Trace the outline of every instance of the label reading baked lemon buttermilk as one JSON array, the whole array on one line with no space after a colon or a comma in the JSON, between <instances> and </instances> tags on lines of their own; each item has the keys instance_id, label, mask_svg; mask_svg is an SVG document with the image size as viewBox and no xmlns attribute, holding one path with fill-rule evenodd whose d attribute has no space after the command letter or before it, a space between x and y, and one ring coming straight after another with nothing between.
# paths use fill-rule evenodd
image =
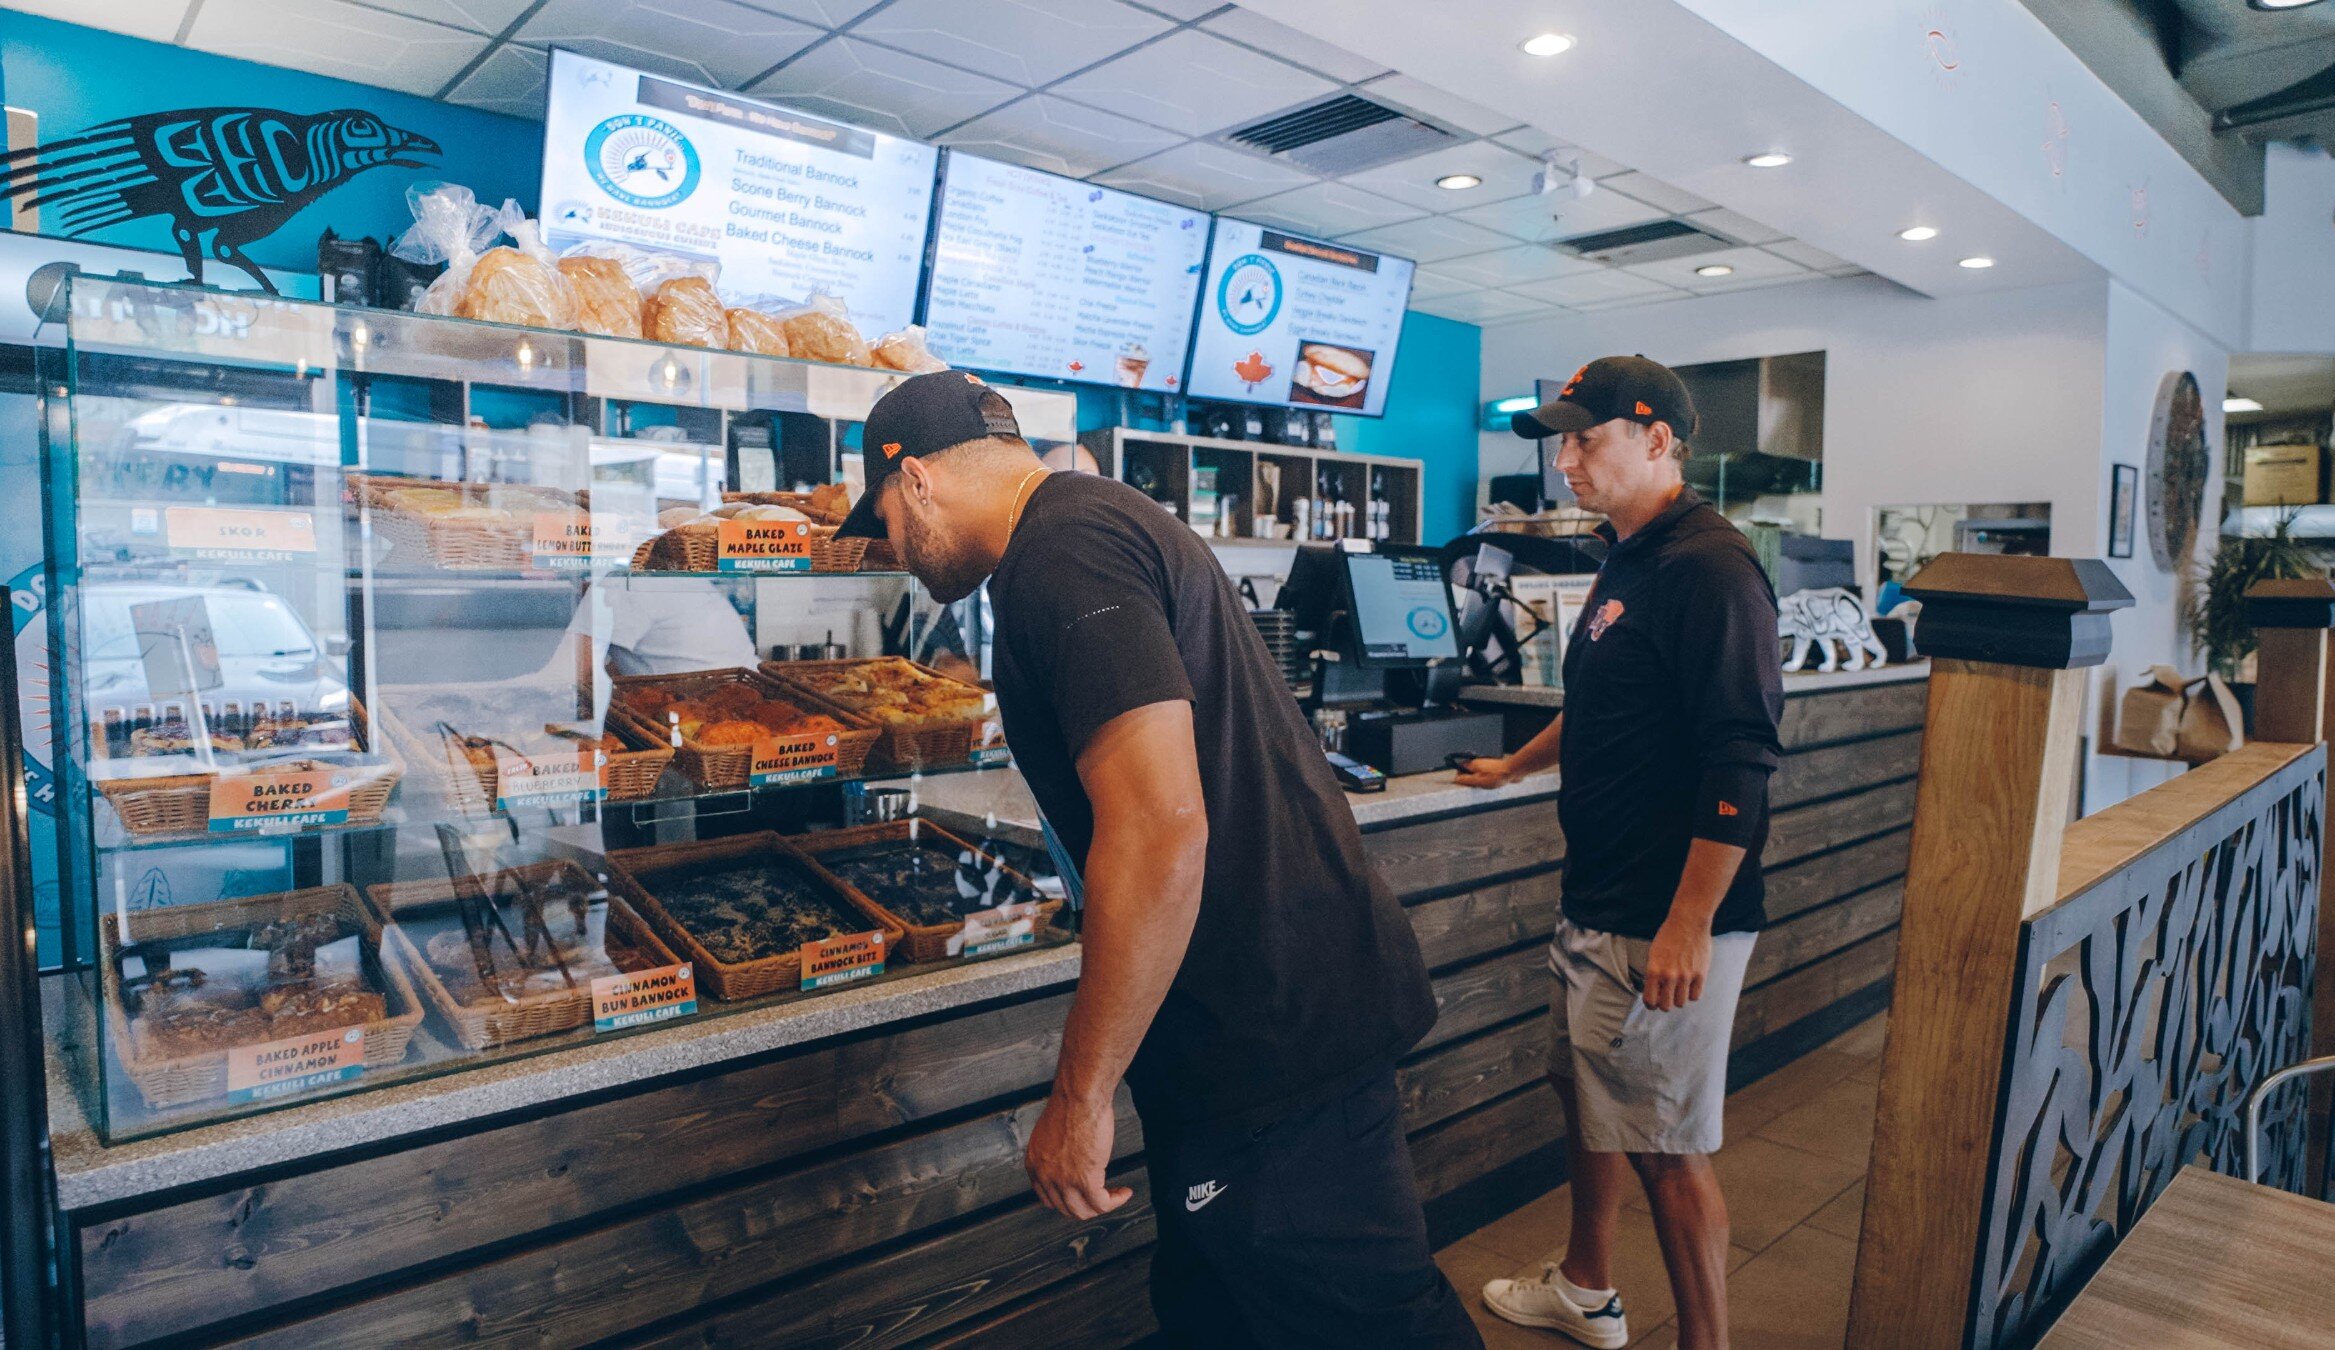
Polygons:
<instances>
[{"instance_id":1,"label":"label reading baked lemon buttermilk","mask_svg":"<svg viewBox=\"0 0 2335 1350\"><path fill-rule=\"evenodd\" d=\"M806 572L811 570L812 526L802 521L761 521L729 519L721 522L717 530L717 568L724 572Z\"/></svg>"},{"instance_id":2,"label":"label reading baked lemon buttermilk","mask_svg":"<svg viewBox=\"0 0 2335 1350\"><path fill-rule=\"evenodd\" d=\"M570 571L598 570L622 561L618 556L598 553L592 517L580 512L538 512L533 514L531 559L534 567L541 570Z\"/></svg>"},{"instance_id":3,"label":"label reading baked lemon buttermilk","mask_svg":"<svg viewBox=\"0 0 2335 1350\"><path fill-rule=\"evenodd\" d=\"M800 951L801 987L805 992L874 977L885 969L887 935L879 931L845 935L804 944Z\"/></svg>"},{"instance_id":4,"label":"label reading baked lemon buttermilk","mask_svg":"<svg viewBox=\"0 0 2335 1350\"><path fill-rule=\"evenodd\" d=\"M756 787L788 786L833 779L838 773L839 737L832 733L809 733L801 735L768 738L754 742L749 774L749 786Z\"/></svg>"},{"instance_id":5,"label":"label reading baked lemon buttermilk","mask_svg":"<svg viewBox=\"0 0 2335 1350\"><path fill-rule=\"evenodd\" d=\"M345 1027L259 1044L231 1047L227 1053L228 1100L235 1104L278 1098L357 1078L364 1070L365 1033L362 1027Z\"/></svg>"}]
</instances>

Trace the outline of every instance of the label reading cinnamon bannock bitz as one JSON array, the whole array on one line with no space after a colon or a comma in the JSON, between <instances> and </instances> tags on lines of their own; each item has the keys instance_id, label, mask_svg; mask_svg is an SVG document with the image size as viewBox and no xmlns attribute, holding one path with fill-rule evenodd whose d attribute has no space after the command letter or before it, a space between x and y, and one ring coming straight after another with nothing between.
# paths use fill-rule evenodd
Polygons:
<instances>
[{"instance_id":1,"label":"label reading cinnamon bannock bitz","mask_svg":"<svg viewBox=\"0 0 2335 1350\"><path fill-rule=\"evenodd\" d=\"M717 528L717 568L724 572L794 572L811 570L812 527L806 522L731 520L723 520Z\"/></svg>"},{"instance_id":2,"label":"label reading cinnamon bannock bitz","mask_svg":"<svg viewBox=\"0 0 2335 1350\"><path fill-rule=\"evenodd\" d=\"M800 952L803 990L810 991L873 977L885 970L886 940L883 931L879 930L805 943Z\"/></svg>"},{"instance_id":3,"label":"label reading cinnamon bannock bitz","mask_svg":"<svg viewBox=\"0 0 2335 1350\"><path fill-rule=\"evenodd\" d=\"M836 778L840 743L839 737L832 733L810 733L801 735L768 738L754 743L749 775L749 787L789 786Z\"/></svg>"},{"instance_id":4,"label":"label reading cinnamon bannock bitz","mask_svg":"<svg viewBox=\"0 0 2335 1350\"><path fill-rule=\"evenodd\" d=\"M232 1047L227 1052L228 1100L234 1104L278 1098L358 1078L364 1070L365 1032L361 1026L322 1031L271 1042Z\"/></svg>"},{"instance_id":5,"label":"label reading cinnamon bannock bitz","mask_svg":"<svg viewBox=\"0 0 2335 1350\"><path fill-rule=\"evenodd\" d=\"M595 1032L605 1032L692 1015L698 1007L692 964L685 963L597 978L591 982Z\"/></svg>"}]
</instances>

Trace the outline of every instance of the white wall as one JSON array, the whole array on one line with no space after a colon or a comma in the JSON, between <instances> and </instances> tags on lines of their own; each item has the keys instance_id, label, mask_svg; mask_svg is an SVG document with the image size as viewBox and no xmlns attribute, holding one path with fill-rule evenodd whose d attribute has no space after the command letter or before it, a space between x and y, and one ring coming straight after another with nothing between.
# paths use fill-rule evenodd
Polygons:
<instances>
[{"instance_id":1,"label":"white wall","mask_svg":"<svg viewBox=\"0 0 2335 1350\"><path fill-rule=\"evenodd\" d=\"M2265 212L2249 223L2253 231L2251 350L2269 353L2335 353L2335 160L2326 152L2282 143L2265 146Z\"/></svg>"}]
</instances>

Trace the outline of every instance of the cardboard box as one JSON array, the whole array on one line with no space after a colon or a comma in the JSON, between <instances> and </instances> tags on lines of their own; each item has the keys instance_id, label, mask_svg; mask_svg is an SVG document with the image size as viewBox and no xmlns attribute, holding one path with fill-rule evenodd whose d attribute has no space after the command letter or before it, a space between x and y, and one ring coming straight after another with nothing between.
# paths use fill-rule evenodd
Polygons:
<instances>
[{"instance_id":1,"label":"cardboard box","mask_svg":"<svg viewBox=\"0 0 2335 1350\"><path fill-rule=\"evenodd\" d=\"M2243 496L2246 506L2317 504L2325 500L2322 484L2323 451L2315 444L2284 444L2253 447L2244 453Z\"/></svg>"}]
</instances>

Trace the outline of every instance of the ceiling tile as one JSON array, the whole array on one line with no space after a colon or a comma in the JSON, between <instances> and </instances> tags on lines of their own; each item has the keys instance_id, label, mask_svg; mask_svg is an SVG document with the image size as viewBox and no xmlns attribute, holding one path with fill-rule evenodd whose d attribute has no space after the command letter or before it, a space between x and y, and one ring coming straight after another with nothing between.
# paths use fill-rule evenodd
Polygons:
<instances>
[{"instance_id":1,"label":"ceiling tile","mask_svg":"<svg viewBox=\"0 0 2335 1350\"><path fill-rule=\"evenodd\" d=\"M516 39L530 45L566 47L597 58L635 66L683 80L734 89L801 51L821 35L812 27L727 0L550 0L521 26Z\"/></svg>"},{"instance_id":2,"label":"ceiling tile","mask_svg":"<svg viewBox=\"0 0 2335 1350\"><path fill-rule=\"evenodd\" d=\"M174 42L191 0L9 0L6 8L160 42Z\"/></svg>"},{"instance_id":3,"label":"ceiling tile","mask_svg":"<svg viewBox=\"0 0 2335 1350\"><path fill-rule=\"evenodd\" d=\"M488 34L499 34L528 10L531 0L365 0L368 6L455 27Z\"/></svg>"},{"instance_id":4,"label":"ceiling tile","mask_svg":"<svg viewBox=\"0 0 2335 1350\"><path fill-rule=\"evenodd\" d=\"M1694 213L1686 219L1693 224L1747 244L1760 245L1786 238L1785 234L1739 213L1721 208Z\"/></svg>"},{"instance_id":5,"label":"ceiling tile","mask_svg":"<svg viewBox=\"0 0 2335 1350\"><path fill-rule=\"evenodd\" d=\"M1456 219L1487 227L1530 242L1540 243L1664 219L1667 213L1599 185L1588 198L1576 198L1568 192L1518 197L1449 213Z\"/></svg>"},{"instance_id":6,"label":"ceiling tile","mask_svg":"<svg viewBox=\"0 0 2335 1350\"><path fill-rule=\"evenodd\" d=\"M1573 307L1616 300L1682 294L1673 288L1653 280L1615 269L1607 268L1552 280L1529 283L1513 287L1513 294Z\"/></svg>"},{"instance_id":7,"label":"ceiling tile","mask_svg":"<svg viewBox=\"0 0 2335 1350\"><path fill-rule=\"evenodd\" d=\"M1843 259L1800 241L1788 239L1780 239L1763 245L1764 249L1810 269L1829 272L1856 266Z\"/></svg>"},{"instance_id":8,"label":"ceiling tile","mask_svg":"<svg viewBox=\"0 0 2335 1350\"><path fill-rule=\"evenodd\" d=\"M1755 247L1716 250L1687 257L1630 265L1624 269L1629 273L1691 291L1708 292L1738 288L1749 282L1770 278L1805 278L1810 275L1807 270L1792 262ZM1734 269L1726 276L1709 278L1696 275L1696 268L1724 264Z\"/></svg>"},{"instance_id":9,"label":"ceiling tile","mask_svg":"<svg viewBox=\"0 0 2335 1350\"><path fill-rule=\"evenodd\" d=\"M808 111L924 140L1019 95L1015 86L846 36L837 36L807 51L746 92L781 99Z\"/></svg>"},{"instance_id":10,"label":"ceiling tile","mask_svg":"<svg viewBox=\"0 0 2335 1350\"><path fill-rule=\"evenodd\" d=\"M1841 267L1824 269L1822 274L1829 278L1842 279L1861 276L1874 275L1867 269L1852 264Z\"/></svg>"},{"instance_id":11,"label":"ceiling tile","mask_svg":"<svg viewBox=\"0 0 2335 1350\"><path fill-rule=\"evenodd\" d=\"M1644 306L1694 298L1686 293L1667 289L1660 293L1650 293L1642 296L1595 302L1587 302L1567 307L1578 313L1593 313Z\"/></svg>"},{"instance_id":12,"label":"ceiling tile","mask_svg":"<svg viewBox=\"0 0 2335 1350\"><path fill-rule=\"evenodd\" d=\"M1191 141L1150 157L1097 176L1094 181L1136 193L1172 200L1206 210L1219 210L1316 180L1309 174L1286 163L1200 141Z\"/></svg>"},{"instance_id":13,"label":"ceiling tile","mask_svg":"<svg viewBox=\"0 0 2335 1350\"><path fill-rule=\"evenodd\" d=\"M874 7L878 0L748 0L757 8L784 15L823 28L839 28Z\"/></svg>"},{"instance_id":14,"label":"ceiling tile","mask_svg":"<svg viewBox=\"0 0 2335 1350\"><path fill-rule=\"evenodd\" d=\"M1233 214L1244 219L1327 238L1415 217L1423 213L1405 204L1338 183L1320 182L1244 204Z\"/></svg>"},{"instance_id":15,"label":"ceiling tile","mask_svg":"<svg viewBox=\"0 0 2335 1350\"><path fill-rule=\"evenodd\" d=\"M1525 245L1437 263L1437 269L1442 275L1490 287L1505 287L1599 270L1599 264L1566 255L1544 246Z\"/></svg>"},{"instance_id":16,"label":"ceiling tile","mask_svg":"<svg viewBox=\"0 0 2335 1350\"><path fill-rule=\"evenodd\" d=\"M1179 141L1172 133L1039 93L1006 105L955 129L944 138L948 145L1055 173L1081 177L1155 153Z\"/></svg>"},{"instance_id":17,"label":"ceiling tile","mask_svg":"<svg viewBox=\"0 0 2335 1350\"><path fill-rule=\"evenodd\" d=\"M268 0L207 0L196 14L187 45L205 51L432 97L486 48L490 40L477 34L329 0L318 0L296 9Z\"/></svg>"},{"instance_id":18,"label":"ceiling tile","mask_svg":"<svg viewBox=\"0 0 2335 1350\"><path fill-rule=\"evenodd\" d=\"M1511 246L1513 242L1505 236L1477 226L1442 217L1427 217L1340 236L1338 241L1419 261L1439 261Z\"/></svg>"},{"instance_id":19,"label":"ceiling tile","mask_svg":"<svg viewBox=\"0 0 2335 1350\"><path fill-rule=\"evenodd\" d=\"M1202 26L1211 31L1346 83L1359 83L1387 72L1384 66L1248 10L1231 8L1207 20Z\"/></svg>"},{"instance_id":20,"label":"ceiling tile","mask_svg":"<svg viewBox=\"0 0 2335 1350\"><path fill-rule=\"evenodd\" d=\"M854 27L854 34L1010 82L1036 87L1108 58L1173 26L1166 18L1110 0L985 0L977 5L958 0L897 0Z\"/></svg>"},{"instance_id":21,"label":"ceiling tile","mask_svg":"<svg viewBox=\"0 0 2335 1350\"><path fill-rule=\"evenodd\" d=\"M1348 176L1344 181L1433 212L1452 213L1465 207L1520 196L1531 192L1531 179L1538 166L1533 162L1488 141L1478 140L1451 146ZM1471 174L1483 180L1479 186L1463 190L1446 190L1436 186L1437 180L1450 174Z\"/></svg>"},{"instance_id":22,"label":"ceiling tile","mask_svg":"<svg viewBox=\"0 0 2335 1350\"><path fill-rule=\"evenodd\" d=\"M1183 30L1060 83L1051 92L1190 136L1201 136L1332 94L1338 86L1311 73L1196 30Z\"/></svg>"},{"instance_id":23,"label":"ceiling tile","mask_svg":"<svg viewBox=\"0 0 2335 1350\"><path fill-rule=\"evenodd\" d=\"M1510 319L1548 315L1558 312L1554 306L1496 291L1487 290L1443 297L1416 304L1411 307L1439 316L1478 324Z\"/></svg>"},{"instance_id":24,"label":"ceiling tile","mask_svg":"<svg viewBox=\"0 0 2335 1350\"><path fill-rule=\"evenodd\" d=\"M1518 120L1485 108L1403 74L1396 73L1368 82L1364 90L1375 99L1399 104L1480 136L1485 136L1515 128Z\"/></svg>"},{"instance_id":25,"label":"ceiling tile","mask_svg":"<svg viewBox=\"0 0 2335 1350\"><path fill-rule=\"evenodd\" d=\"M1603 178L1630 171L1628 166L1586 150L1537 128L1527 126L1504 132L1492 138L1500 144L1538 160L1546 152L1557 151L1561 162L1569 166L1577 165L1590 178Z\"/></svg>"},{"instance_id":26,"label":"ceiling tile","mask_svg":"<svg viewBox=\"0 0 2335 1350\"><path fill-rule=\"evenodd\" d=\"M1710 209L1714 204L1639 172L1635 171L1600 181L1601 188L1611 188L1673 214L1681 214Z\"/></svg>"},{"instance_id":27,"label":"ceiling tile","mask_svg":"<svg viewBox=\"0 0 2335 1350\"><path fill-rule=\"evenodd\" d=\"M1157 12L1178 22L1186 22L1207 16L1217 11L1231 8L1220 0L1133 0L1139 7Z\"/></svg>"},{"instance_id":28,"label":"ceiling tile","mask_svg":"<svg viewBox=\"0 0 2335 1350\"><path fill-rule=\"evenodd\" d=\"M1444 297L1472 292L1483 288L1474 283L1447 277L1433 271L1431 267L1421 266L1415 270L1411 295L1415 304L1418 300Z\"/></svg>"},{"instance_id":29,"label":"ceiling tile","mask_svg":"<svg viewBox=\"0 0 2335 1350\"><path fill-rule=\"evenodd\" d=\"M448 101L488 111L537 120L544 116L548 57L540 50L502 43L448 95Z\"/></svg>"}]
</instances>

